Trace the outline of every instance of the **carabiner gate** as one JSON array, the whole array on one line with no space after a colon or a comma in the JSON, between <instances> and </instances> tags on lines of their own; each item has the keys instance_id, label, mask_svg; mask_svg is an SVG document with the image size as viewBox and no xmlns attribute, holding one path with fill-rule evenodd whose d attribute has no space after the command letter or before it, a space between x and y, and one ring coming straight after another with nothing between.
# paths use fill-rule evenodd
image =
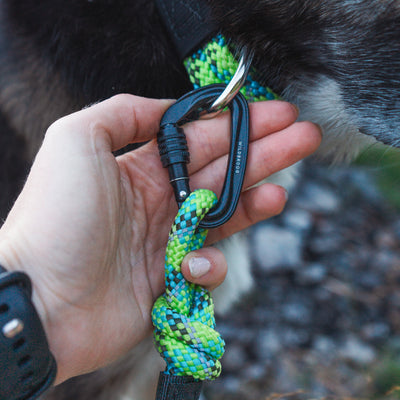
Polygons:
<instances>
[{"instance_id":1,"label":"carabiner gate","mask_svg":"<svg viewBox=\"0 0 400 400\"><path fill-rule=\"evenodd\" d=\"M163 167L168 167L170 181L174 189L175 197L179 207L190 193L189 178L186 164L190 161L190 157L185 135L181 125L196 120L203 114L208 111L213 103L224 90L226 85L217 84L207 86L190 92L182 97L166 111L161 121L159 133L157 139ZM222 191L217 204L205 217L200 223L200 227L207 228L216 228L229 220L236 209L242 188L246 167L249 142L249 114L247 101L240 92L227 104L231 112L231 140L227 171Z\"/></svg>"}]
</instances>

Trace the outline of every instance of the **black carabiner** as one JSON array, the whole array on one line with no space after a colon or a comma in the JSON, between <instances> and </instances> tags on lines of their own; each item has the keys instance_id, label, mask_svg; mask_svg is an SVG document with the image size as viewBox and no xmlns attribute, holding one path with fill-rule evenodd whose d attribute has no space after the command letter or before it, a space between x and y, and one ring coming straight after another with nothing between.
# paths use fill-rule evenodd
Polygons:
<instances>
[{"instance_id":1,"label":"black carabiner","mask_svg":"<svg viewBox=\"0 0 400 400\"><path fill-rule=\"evenodd\" d=\"M161 121L160 130L157 139L163 167L168 167L170 181L174 189L175 197L179 207L190 193L189 178L186 164L190 162L190 157L185 135L181 125L199 119L202 113L207 112L212 103L225 89L224 85L217 84L207 86L190 92L182 97L166 111ZM249 114L247 101L242 94L238 93L228 105L231 112L231 142L226 176L218 203L210 211L200 223L200 227L207 228L216 228L229 220L236 209L242 188L246 167L249 142Z\"/></svg>"}]
</instances>

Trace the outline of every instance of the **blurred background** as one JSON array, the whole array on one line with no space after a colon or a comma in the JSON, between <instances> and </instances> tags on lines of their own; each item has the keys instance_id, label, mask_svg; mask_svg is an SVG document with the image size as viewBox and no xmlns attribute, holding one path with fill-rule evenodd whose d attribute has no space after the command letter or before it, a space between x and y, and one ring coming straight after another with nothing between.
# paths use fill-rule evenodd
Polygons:
<instances>
[{"instance_id":1,"label":"blurred background","mask_svg":"<svg viewBox=\"0 0 400 400\"><path fill-rule=\"evenodd\" d=\"M348 167L326 165L310 160L304 164L303 171L282 215L259 224L248 232L252 248L251 254L255 279L255 289L226 315L217 319L217 328L227 342L222 377L205 387L206 400L352 400L375 399L389 400L400 399L400 152L380 145L374 145L362 154L354 164Z\"/></svg>"}]
</instances>

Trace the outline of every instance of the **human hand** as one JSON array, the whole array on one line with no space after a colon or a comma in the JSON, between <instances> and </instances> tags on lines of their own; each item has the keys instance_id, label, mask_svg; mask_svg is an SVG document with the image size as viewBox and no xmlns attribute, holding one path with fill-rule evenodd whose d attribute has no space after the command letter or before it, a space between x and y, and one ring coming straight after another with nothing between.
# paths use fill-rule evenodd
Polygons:
<instances>
[{"instance_id":1,"label":"human hand","mask_svg":"<svg viewBox=\"0 0 400 400\"><path fill-rule=\"evenodd\" d=\"M91 371L111 362L127 352L149 333L151 326L150 311L155 300L164 290L164 255L169 231L177 210L166 172L161 166L155 137L161 117L172 102L164 100L153 100L127 95L120 95L59 120L49 128L24 188L0 231L0 263L10 270L24 270L32 278L34 289L33 300L41 318L58 366L57 383L76 375ZM320 142L320 130L309 122L295 123L298 111L287 103L274 101L250 105L251 141L244 191L234 217L222 227L210 231L207 244L211 244L259 221L277 214L283 209L286 197L284 188L267 183L255 188L249 188L271 174L296 162L315 151ZM228 116L223 115L212 120L190 123L185 130L191 155L190 173L192 189L207 188L218 193L222 185L229 145ZM187 279L212 288L222 281L226 269L223 256L215 249L209 247L195 252L212 263L209 273L199 278L190 277L187 258L181 267ZM115 158L111 152L133 142L149 141L144 147Z\"/></svg>"}]
</instances>

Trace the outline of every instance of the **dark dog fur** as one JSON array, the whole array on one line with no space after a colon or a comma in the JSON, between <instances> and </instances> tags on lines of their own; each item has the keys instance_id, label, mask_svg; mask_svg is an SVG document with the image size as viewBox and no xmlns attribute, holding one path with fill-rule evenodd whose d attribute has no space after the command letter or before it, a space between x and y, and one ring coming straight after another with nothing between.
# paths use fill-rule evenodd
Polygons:
<instances>
[{"instance_id":1,"label":"dark dog fur","mask_svg":"<svg viewBox=\"0 0 400 400\"><path fill-rule=\"evenodd\" d=\"M27 168L39 146L47 126L61 116L118 93L125 92L151 97L177 97L190 89L190 83L160 20L152 0L41 0L0 0L0 75L1 169L2 199L0 216L4 217L22 181ZM213 18L225 36L239 47L245 45L254 51L259 80L299 106L303 117L322 124L325 134L321 152L340 158L353 157L363 143L371 143L374 139L364 140L365 135L390 145L399 146L400 104L398 99L400 92L400 0L207 0L212 10ZM133 360L90 376L78 378L55 390L49 399L117 399L120 392L129 392L126 377L135 372Z\"/></svg>"}]
</instances>

